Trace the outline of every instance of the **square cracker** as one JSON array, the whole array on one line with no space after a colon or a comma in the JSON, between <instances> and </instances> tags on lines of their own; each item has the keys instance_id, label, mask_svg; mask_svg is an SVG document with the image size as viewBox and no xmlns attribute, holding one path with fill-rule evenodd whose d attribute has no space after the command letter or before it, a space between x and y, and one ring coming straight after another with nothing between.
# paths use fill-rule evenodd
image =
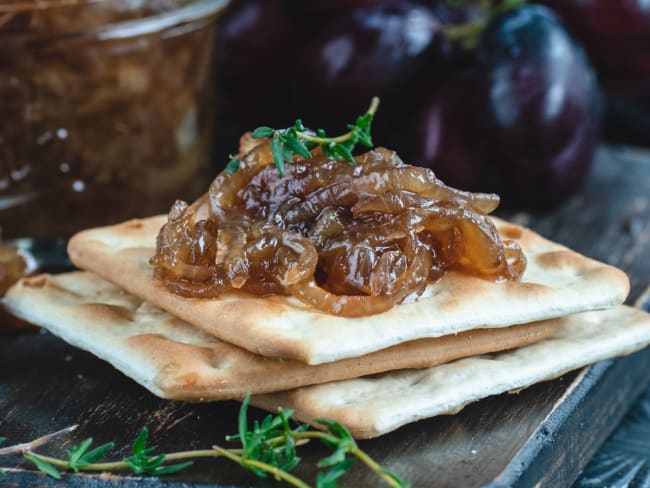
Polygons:
<instances>
[{"instance_id":1,"label":"square cracker","mask_svg":"<svg viewBox=\"0 0 650 488\"><path fill-rule=\"evenodd\" d=\"M24 319L45 327L68 342L90 352L107 361L157 395L164 398L196 401L241 398L248 392L257 393L276 391L403 368L421 368L463 357L520 346L549 337L558 327L557 320L493 330L469 331L453 336L419 340L396 346L361 357L313 366L299 362L262 357L222 341L152 305L91 273L76 272L52 276L46 275L23 279L10 290L3 301L10 311Z\"/></svg>"},{"instance_id":2,"label":"square cracker","mask_svg":"<svg viewBox=\"0 0 650 488\"><path fill-rule=\"evenodd\" d=\"M359 358L315 366L260 357L223 342L89 273L71 273L54 277L46 275L22 280L11 289L3 301L13 311L24 318L45 326L69 342L90 351L108 361L157 395L167 398L198 400L240 398L248 391L260 392L349 375L358 375L377 366L402 368L413 357L426 358L435 363L440 353L448 359L468 354L474 346L478 355L427 368L392 371L372 376L301 387L289 391L252 396L252 404L274 411L279 407L295 409L297 418L310 423L315 418L328 418L345 424L356 438L375 437L394 430L407 423L437 415L455 413L469 403L488 396L523 388L599 360L635 351L650 343L650 315L624 306L604 311L583 313L538 323L493 330L468 331L457 336L428 339L405 344ZM493 354L481 354L480 344L484 339L505 348L510 333L526 343L548 337L523 347Z\"/></svg>"},{"instance_id":3,"label":"square cracker","mask_svg":"<svg viewBox=\"0 0 650 488\"><path fill-rule=\"evenodd\" d=\"M392 431L408 423L443 414L454 414L470 403L486 397L524 388L539 382L555 378L567 372L597 361L636 351L650 344L650 314L624 305L609 310L583 313L562 318L560 327L553 337L528 346L504 352L467 358L421 370L394 371L371 377L354 379L300 388L292 391L252 397L251 404L273 411L279 407L295 409L297 418L311 424L315 418L325 418L338 421L347 427L355 438L372 438Z\"/></svg>"},{"instance_id":4,"label":"square cracker","mask_svg":"<svg viewBox=\"0 0 650 488\"><path fill-rule=\"evenodd\" d=\"M422 296L412 303L403 303L382 314L356 318L339 317L311 309L293 297L278 296L262 297L241 293L225 294L217 299L184 298L169 291L155 279L148 262L155 252L155 236L167 217L158 216L84 231L71 238L68 248L71 259L78 267L91 271L200 328L209 334L263 356L293 359L310 364L317 364L359 356L405 342L427 337L438 337L473 329L502 327L563 316L567 314L610 307L623 301L629 291L629 280L623 272L613 267L590 259L548 240L529 230L494 219L501 235L519 242L529 262L521 282L494 283L470 276L451 272L428 286Z\"/></svg>"}]
</instances>

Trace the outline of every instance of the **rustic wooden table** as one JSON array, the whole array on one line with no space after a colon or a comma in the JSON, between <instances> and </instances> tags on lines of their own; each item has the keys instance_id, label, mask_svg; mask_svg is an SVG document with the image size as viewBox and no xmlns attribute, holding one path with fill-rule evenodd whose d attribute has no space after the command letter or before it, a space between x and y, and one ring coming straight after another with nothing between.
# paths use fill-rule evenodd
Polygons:
<instances>
[{"instance_id":1,"label":"rustic wooden table","mask_svg":"<svg viewBox=\"0 0 650 488\"><path fill-rule=\"evenodd\" d=\"M463 487L474 486L569 486L650 381L650 349L625 358L607 361L515 394L501 395L473 404L456 415L417 422L384 437L360 443L379 462L417 486ZM148 425L154 442L164 451L209 447L236 430L237 403L193 404L166 401L156 398L105 363L62 342L48 333L0 336L0 432L11 443L23 442L76 423L80 426L73 434L42 447L39 452L61 455L74 444L91 435L97 442L117 441L116 457L126 455L131 440L143 425ZM602 148L583 193L549 214L534 216L527 214L501 214L590 256L623 268L632 278L631 302L639 296L650 280L650 154L615 148ZM275 482L259 479L226 460L206 460L177 475L162 480L129 476L125 473L109 475L67 475L59 482L32 471L30 466L15 458L0 458L0 466L19 466L0 477L1 486L64 486L97 487L124 485L133 487L182 486L273 486ZM326 449L313 445L305 446L304 460L295 473L305 479L314 480L314 462L328 453ZM343 481L346 486L377 486L377 479L359 466ZM263 413L252 410L257 418Z\"/></svg>"}]
</instances>

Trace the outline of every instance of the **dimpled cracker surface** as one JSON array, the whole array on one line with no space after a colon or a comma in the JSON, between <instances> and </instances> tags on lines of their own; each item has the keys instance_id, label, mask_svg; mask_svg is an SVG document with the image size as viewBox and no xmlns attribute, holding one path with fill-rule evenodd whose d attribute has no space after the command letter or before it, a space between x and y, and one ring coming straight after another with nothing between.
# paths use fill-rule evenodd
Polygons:
<instances>
[{"instance_id":1,"label":"dimpled cracker surface","mask_svg":"<svg viewBox=\"0 0 650 488\"><path fill-rule=\"evenodd\" d=\"M466 356L511 348L537 341L552 335L558 326L557 320L493 330L480 330L444 337L414 341L356 358L313 366L296 361L273 359L259 356L220 340L152 305L91 273L75 272L61 275L44 275L23 279L11 289L3 301L10 311L26 320L45 327L68 342L90 352L107 361L157 395L166 398L200 401L241 398L248 392L257 393L281 390L397 369L426 367Z\"/></svg>"},{"instance_id":2,"label":"dimpled cracker surface","mask_svg":"<svg viewBox=\"0 0 650 488\"><path fill-rule=\"evenodd\" d=\"M572 315L561 319L559 329L551 338L514 350L467 358L421 370L396 371L370 377L354 379L301 388L288 392L253 397L252 404L273 411L279 407L295 409L297 418L309 423L315 418L325 418L337 421L348 427L355 438L372 438L394 430L408 423L439 415L456 413L466 405L483 398L527 387L539 382L555 378L567 372L600 360L633 352L650 344L650 314L625 306L619 306L609 310Z\"/></svg>"},{"instance_id":3,"label":"dimpled cracker surface","mask_svg":"<svg viewBox=\"0 0 650 488\"><path fill-rule=\"evenodd\" d=\"M72 261L81 268L91 271L200 328L209 334L263 356L298 360L310 364L318 364L362 355L415 339L444 336L472 329L503 327L558 317L572 313L608 308L623 301L629 291L629 280L623 272L613 267L590 259L544 238L530 230L493 219L503 237L519 241L529 262L521 282L494 283L470 276L451 272L427 287L422 296L411 303L403 303L382 314L356 318L339 317L313 310L292 297L262 297L239 293L226 294L216 299L194 299L174 295L155 279L147 261L154 255L155 236L167 217L158 216L84 231L71 238L68 249Z\"/></svg>"}]
</instances>

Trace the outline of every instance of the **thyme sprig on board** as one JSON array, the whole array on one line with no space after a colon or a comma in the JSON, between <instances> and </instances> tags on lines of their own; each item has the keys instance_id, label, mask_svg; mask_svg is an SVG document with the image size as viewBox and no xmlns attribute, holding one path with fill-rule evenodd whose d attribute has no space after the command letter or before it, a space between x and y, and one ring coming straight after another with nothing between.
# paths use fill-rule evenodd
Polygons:
<instances>
[{"instance_id":1,"label":"thyme sprig on board","mask_svg":"<svg viewBox=\"0 0 650 488\"><path fill-rule=\"evenodd\" d=\"M404 488L410 486L393 473L383 468L357 445L347 428L336 422L324 419L314 419L326 429L322 431L310 430L307 424L292 425L293 411L279 410L277 415L268 415L260 422L256 420L251 424L248 418L249 395L241 405L238 418L238 434L225 437L227 442L238 442L239 447L233 448L214 446L210 449L155 454L156 446L147 446L149 439L149 431L145 426L135 438L131 447L131 455L117 461L100 462L115 448L115 443L111 442L93 448L93 438L87 438L68 451L66 460L33 452L43 442L61 434L71 432L74 427L38 439L29 443L21 444L0 450L0 455L20 453L40 471L55 479L61 479L63 472L102 472L118 470L129 470L136 474L156 476L174 474L192 465L196 458L226 458L253 472L260 477L272 477L297 488L310 488L311 485L290 473L301 461L297 449L311 440L318 440L332 449L332 453L318 462L319 471L315 481L315 488L338 488L340 478L351 469L356 460L364 464L389 486L395 488ZM0 442L6 440L0 436Z\"/></svg>"},{"instance_id":2,"label":"thyme sprig on board","mask_svg":"<svg viewBox=\"0 0 650 488\"><path fill-rule=\"evenodd\" d=\"M379 105L379 98L374 96L367 111L356 119L356 123L347 125L348 132L334 137L329 137L323 129L319 129L314 132L306 128L301 119L297 119L293 126L285 129L275 129L265 126L258 127L253 131L252 136L258 139L267 138L271 139L271 151L274 163L281 176L285 170L285 164L290 162L295 154L310 159L312 149L320 147L325 156L346 160L351 164L355 164L353 153L357 143L372 149L371 124ZM241 160L231 158L226 167L227 171L231 174L235 173L241 166Z\"/></svg>"}]
</instances>

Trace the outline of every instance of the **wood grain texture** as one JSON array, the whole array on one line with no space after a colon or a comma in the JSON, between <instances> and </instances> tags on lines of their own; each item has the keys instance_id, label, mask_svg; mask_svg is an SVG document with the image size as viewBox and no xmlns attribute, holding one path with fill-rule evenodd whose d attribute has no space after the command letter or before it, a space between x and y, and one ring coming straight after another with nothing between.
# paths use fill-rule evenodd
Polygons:
<instances>
[{"instance_id":1,"label":"wood grain texture","mask_svg":"<svg viewBox=\"0 0 650 488\"><path fill-rule=\"evenodd\" d=\"M495 486L569 486L649 381L650 353L647 349L626 358L608 361L518 393L498 396L473 404L455 416L435 418L409 425L391 434L360 444L378 461L418 487ZM209 447L235 431L238 403L199 404L164 401L153 396L103 362L56 339L48 333L0 336L0 432L11 443L25 441L76 423L81 425L73 435L43 447L39 452L59 455L89 435L97 442L117 441L116 457L127 454L128 445L142 425L149 425L153 442L166 451ZM631 276L633 300L650 281L650 156L605 147L599 154L584 193L546 215L501 214L594 258L622 267ZM34 473L17 458L0 458L0 466L20 465L23 469L6 473L0 482L4 486L30 485L96 487L275 486L274 482L261 480L224 460L201 461L188 470L166 480L131 477L124 473L109 476L67 475L59 482ZM305 448L303 462L295 474L313 482L315 476L314 463L329 451L314 444ZM343 481L346 486L378 486L378 480L359 467ZM260 418L264 413L253 409L254 416Z\"/></svg>"},{"instance_id":2,"label":"wood grain texture","mask_svg":"<svg viewBox=\"0 0 650 488\"><path fill-rule=\"evenodd\" d=\"M650 486L650 388L648 388L628 411L620 424L589 462L574 485L574 488L591 488L601 486ZM650 305L650 287L645 302Z\"/></svg>"}]
</instances>

